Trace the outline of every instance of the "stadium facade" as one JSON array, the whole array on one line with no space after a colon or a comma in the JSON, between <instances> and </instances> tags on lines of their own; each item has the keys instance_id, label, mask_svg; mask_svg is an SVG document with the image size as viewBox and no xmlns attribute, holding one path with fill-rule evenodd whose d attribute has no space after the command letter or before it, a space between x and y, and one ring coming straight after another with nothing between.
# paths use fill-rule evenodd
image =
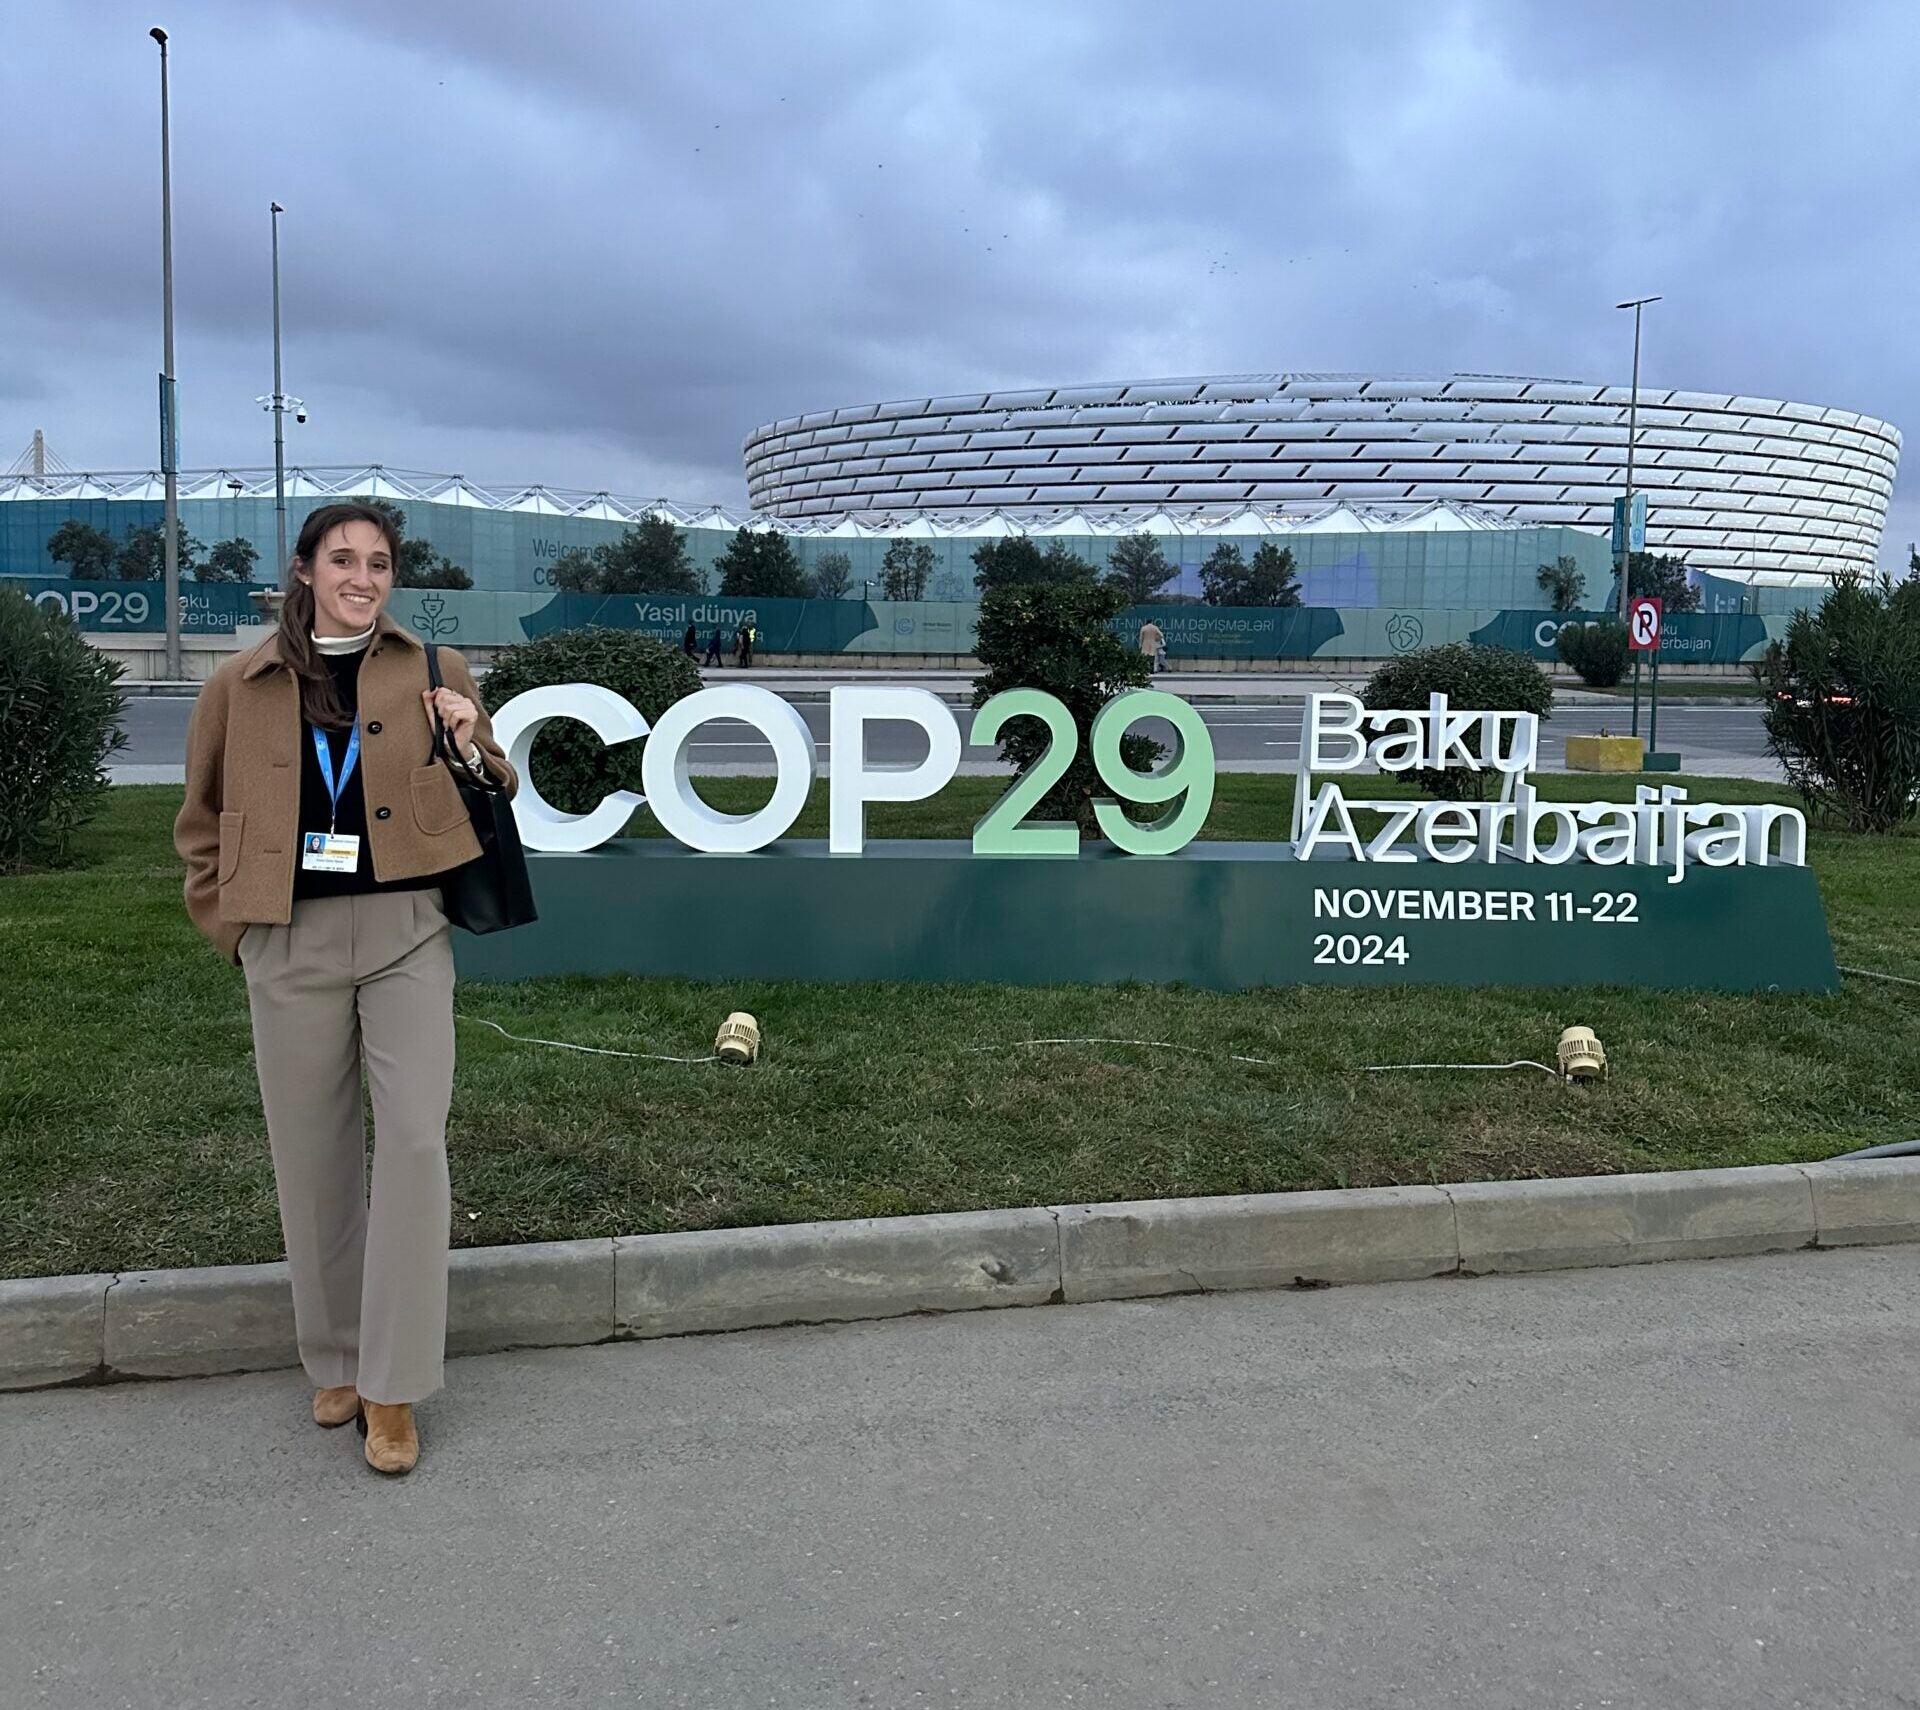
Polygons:
<instances>
[{"instance_id":1,"label":"stadium facade","mask_svg":"<svg viewBox=\"0 0 1920 1710\"><path fill-rule=\"evenodd\" d=\"M758 512L792 522L836 516L928 514L948 520L994 512L1044 529L1079 516L1097 533L1124 532L1133 518L1154 510L1215 530L1246 514L1278 520L1339 505L1385 516L1436 502L1467 507L1515 526L1605 530L1625 481L1630 396L1627 387L1530 377L1271 373L1012 390L849 406L775 421L749 434L744 447L750 501ZM1649 496L1648 544L1702 571L1741 580L1872 570L1881 544L1901 439L1892 426L1847 410L1747 396L1641 387L1633 484Z\"/></svg>"}]
</instances>

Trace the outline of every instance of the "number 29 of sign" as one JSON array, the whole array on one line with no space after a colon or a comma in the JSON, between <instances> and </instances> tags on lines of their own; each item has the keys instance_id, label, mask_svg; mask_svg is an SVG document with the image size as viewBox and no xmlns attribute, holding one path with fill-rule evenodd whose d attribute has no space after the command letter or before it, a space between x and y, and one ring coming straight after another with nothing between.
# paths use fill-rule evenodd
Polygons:
<instances>
[{"instance_id":1,"label":"number 29 of sign","mask_svg":"<svg viewBox=\"0 0 1920 1710\"><path fill-rule=\"evenodd\" d=\"M583 852L620 834L633 812L646 805L668 835L703 853L744 853L762 849L785 834L806 804L820 761L812 733L798 710L766 689L744 684L708 688L673 703L653 725L623 697L599 685L569 684L536 688L512 699L493 716L494 734L522 779L514 810L524 845L545 852ZM1090 750L1097 774L1111 795L1095 799L1094 809L1102 834L1128 854L1171 855L1198 835L1213 802L1215 768L1211 736L1193 706L1171 694L1145 689L1125 691L1102 706L1090 730ZM829 849L838 855L862 852L868 803L918 801L935 795L956 775L963 746L958 720L938 697L923 689L894 686L839 686L831 690L829 712ZM1042 690L1017 689L991 697L975 714L968 746L990 746L1013 718L1036 717L1049 731L1049 747L976 824L973 852L988 855L1075 855L1080 836L1073 823L1026 824L1026 816L1073 765L1079 736L1068 707ZM540 730L557 718L583 722L609 746L642 738L642 794L616 790L585 814L567 814L541 798L530 780L530 754ZM754 813L719 813L692 786L687 751L694 731L720 718L744 722L758 731L774 750L776 777L771 799ZM926 734L928 754L911 765L868 765L865 728L880 721L913 724ZM1174 730L1173 750L1154 771L1137 772L1121 758L1121 738L1146 717L1164 719ZM1170 806L1153 821L1130 819L1120 803Z\"/></svg>"}]
</instances>

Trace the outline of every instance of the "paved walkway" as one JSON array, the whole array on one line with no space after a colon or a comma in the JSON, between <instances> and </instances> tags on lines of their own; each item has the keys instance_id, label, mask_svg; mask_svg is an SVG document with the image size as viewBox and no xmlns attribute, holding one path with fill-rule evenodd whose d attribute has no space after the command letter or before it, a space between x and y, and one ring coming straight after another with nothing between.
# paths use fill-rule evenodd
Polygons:
<instances>
[{"instance_id":1,"label":"paved walkway","mask_svg":"<svg viewBox=\"0 0 1920 1710\"><path fill-rule=\"evenodd\" d=\"M448 1391L423 1410L427 1459L411 1480L384 1484L358 1463L355 1438L310 1427L297 1373L0 1397L0 1702L12 1707L528 1706L548 1703L816 1710L923 1705L1478 1710L1911 1706L1920 1701L1920 1487L1911 1462L1920 1387L1920 1247L1506 1278L978 1314L457 1360Z\"/></svg>"}]
</instances>

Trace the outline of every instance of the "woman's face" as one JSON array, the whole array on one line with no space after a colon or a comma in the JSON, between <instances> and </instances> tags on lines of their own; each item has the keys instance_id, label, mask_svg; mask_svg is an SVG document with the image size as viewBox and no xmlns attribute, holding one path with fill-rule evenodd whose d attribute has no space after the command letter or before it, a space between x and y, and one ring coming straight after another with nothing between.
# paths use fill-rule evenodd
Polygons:
<instances>
[{"instance_id":1,"label":"woman's face","mask_svg":"<svg viewBox=\"0 0 1920 1710\"><path fill-rule=\"evenodd\" d=\"M358 520L337 525L323 537L313 560L302 568L303 578L311 583L315 598L314 633L324 636L352 636L366 631L384 607L393 587L394 563L384 532L372 523Z\"/></svg>"}]
</instances>

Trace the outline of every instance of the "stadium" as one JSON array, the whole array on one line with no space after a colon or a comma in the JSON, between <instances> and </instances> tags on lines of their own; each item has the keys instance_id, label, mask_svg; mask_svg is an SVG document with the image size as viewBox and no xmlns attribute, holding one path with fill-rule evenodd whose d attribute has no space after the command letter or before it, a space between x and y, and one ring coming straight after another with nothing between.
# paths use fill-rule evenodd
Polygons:
<instances>
[{"instance_id":1,"label":"stadium","mask_svg":"<svg viewBox=\"0 0 1920 1710\"><path fill-rule=\"evenodd\" d=\"M916 512L955 521L987 511L1028 519L1038 530L1083 515L1096 533L1125 532L1134 516L1157 509L1190 519L1197 533L1248 513L1280 520L1338 505L1386 517L1436 503L1465 507L1510 525L1605 530L1625 481L1630 395L1627 387L1528 377L1269 373L1015 390L851 406L776 421L751 433L744 444L750 503L777 520ZM1633 485L1649 495L1648 546L1708 573L1748 582L1873 569L1881 541L1901 442L1892 426L1847 410L1746 396L1641 387Z\"/></svg>"}]
</instances>

